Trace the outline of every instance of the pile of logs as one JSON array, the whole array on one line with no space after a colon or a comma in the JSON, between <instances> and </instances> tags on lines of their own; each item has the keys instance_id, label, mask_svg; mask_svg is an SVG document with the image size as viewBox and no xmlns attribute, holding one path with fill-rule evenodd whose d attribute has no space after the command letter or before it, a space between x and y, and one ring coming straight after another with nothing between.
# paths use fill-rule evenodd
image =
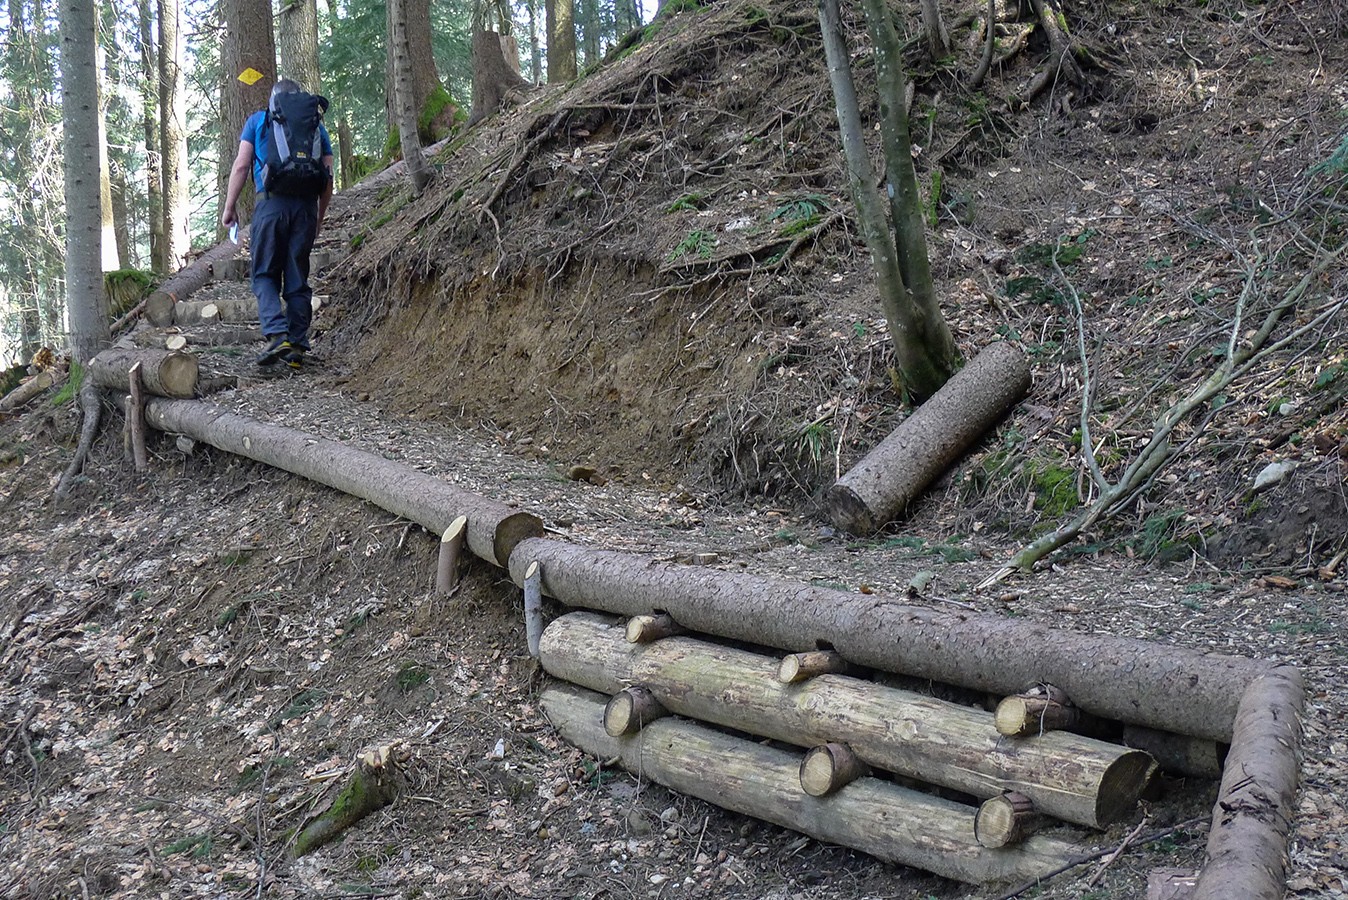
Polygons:
<instances>
[{"instance_id":1,"label":"pile of logs","mask_svg":"<svg viewBox=\"0 0 1348 900\"><path fill-rule=\"evenodd\" d=\"M1085 854L1079 843L1035 831L1050 819L1100 829L1131 814L1157 767L1150 754L1055 728L1002 734L993 713L885 686L844 672L848 665L833 652L803 652L780 659L682 634L667 617L641 616L625 622L582 611L556 618L544 631L538 652L545 671L570 684L545 690L542 700L552 722L568 740L600 758L616 758L641 775L679 791L895 862L969 882L1039 877Z\"/></svg>"}]
</instances>

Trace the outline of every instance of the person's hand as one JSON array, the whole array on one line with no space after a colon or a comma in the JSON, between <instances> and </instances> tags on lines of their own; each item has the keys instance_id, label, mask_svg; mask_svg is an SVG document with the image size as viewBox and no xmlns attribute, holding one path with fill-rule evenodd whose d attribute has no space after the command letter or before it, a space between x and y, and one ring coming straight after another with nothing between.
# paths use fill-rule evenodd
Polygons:
<instances>
[{"instance_id":1,"label":"person's hand","mask_svg":"<svg viewBox=\"0 0 1348 900\"><path fill-rule=\"evenodd\" d=\"M224 209L221 214L221 223L226 229L237 222L237 217L235 208L231 206Z\"/></svg>"}]
</instances>

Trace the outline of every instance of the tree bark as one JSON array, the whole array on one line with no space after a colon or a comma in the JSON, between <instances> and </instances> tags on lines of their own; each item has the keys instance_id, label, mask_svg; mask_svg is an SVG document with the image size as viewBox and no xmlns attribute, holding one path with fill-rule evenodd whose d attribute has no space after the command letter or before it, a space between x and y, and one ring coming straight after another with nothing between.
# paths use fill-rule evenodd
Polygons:
<instances>
[{"instance_id":1,"label":"tree bark","mask_svg":"<svg viewBox=\"0 0 1348 900\"><path fill-rule=\"evenodd\" d=\"M923 36L930 59L934 62L938 62L951 54L950 38L942 19L938 0L920 0L920 7L923 26Z\"/></svg>"},{"instance_id":2,"label":"tree bark","mask_svg":"<svg viewBox=\"0 0 1348 900\"><path fill-rule=\"evenodd\" d=\"M443 112L437 118L422 120L426 115L428 103L436 92L443 89L435 63L431 38L430 5L428 0L396 0L406 29L407 43L408 76L415 117L422 144L438 140L448 133L453 123L453 111ZM386 66L386 109L389 131L401 134L400 115L397 103L397 78L393 55L394 8L390 2L386 7L389 56Z\"/></svg>"},{"instance_id":3,"label":"tree bark","mask_svg":"<svg viewBox=\"0 0 1348 900\"><path fill-rule=\"evenodd\" d=\"M463 490L440 479L376 455L298 431L253 420L200 401L154 399L147 404L146 421L156 429L185 435L227 451L280 468L369 501L440 536L458 514L468 517L468 548L477 556L496 565L505 566L514 548L523 540L543 534L542 522L535 516Z\"/></svg>"},{"instance_id":4,"label":"tree bark","mask_svg":"<svg viewBox=\"0 0 1348 900\"><path fill-rule=\"evenodd\" d=\"M276 49L270 0L219 0L225 28L221 48L222 73L221 96L221 134L217 177L218 203L224 201L230 169L237 152L242 128L249 114L267 107L271 89L277 80ZM241 222L248 223L255 203L250 172L248 185L238 199L237 212ZM250 85L240 80L240 75L250 68L262 74L262 78ZM222 226L216 233L220 240L226 237Z\"/></svg>"},{"instance_id":5,"label":"tree bark","mask_svg":"<svg viewBox=\"0 0 1348 900\"><path fill-rule=\"evenodd\" d=\"M1015 792L1009 792L987 800L979 806L974 825L976 838L983 847L998 848L1019 843L1032 832L1040 818L1037 814L1032 800L1023 794Z\"/></svg>"},{"instance_id":6,"label":"tree bark","mask_svg":"<svg viewBox=\"0 0 1348 900\"><path fill-rule=\"evenodd\" d=\"M577 78L576 36L574 20L574 0L545 0L547 40L547 80L549 84L567 83Z\"/></svg>"},{"instance_id":7,"label":"tree bark","mask_svg":"<svg viewBox=\"0 0 1348 900\"><path fill-rule=\"evenodd\" d=\"M149 246L149 268L156 273L163 273L163 218L162 181L158 119L158 56L152 9L150 0L138 0L138 17L142 70L142 98L143 110L142 123L145 141Z\"/></svg>"},{"instance_id":8,"label":"tree bark","mask_svg":"<svg viewBox=\"0 0 1348 900\"><path fill-rule=\"evenodd\" d=\"M98 144L99 136L99 113L97 71L95 61L95 0L62 0L60 58L62 82L62 112L64 143L64 175L66 206L66 294L74 359L84 365L110 341L109 319L102 275L100 180Z\"/></svg>"},{"instance_id":9,"label":"tree bark","mask_svg":"<svg viewBox=\"0 0 1348 900\"><path fill-rule=\"evenodd\" d=\"M103 272L116 271L124 266L117 238L116 222L113 197L113 179L108 142L108 92L104 86L99 85L97 110L100 220L101 224L101 268ZM104 60L102 68L106 71L106 53L99 47L97 58Z\"/></svg>"},{"instance_id":10,"label":"tree bark","mask_svg":"<svg viewBox=\"0 0 1348 900\"><path fill-rule=\"evenodd\" d=\"M198 361L194 355L187 353L135 348L110 348L97 355L88 365L87 374L98 387L124 392L130 391L129 372L135 364L140 364L141 380L145 390L159 397L190 398L195 392L199 376Z\"/></svg>"},{"instance_id":11,"label":"tree bark","mask_svg":"<svg viewBox=\"0 0 1348 900\"><path fill-rule=\"evenodd\" d=\"M49 370L41 372L25 381L16 388L0 398L0 413L9 412L22 407L51 387L63 380L63 373Z\"/></svg>"},{"instance_id":12,"label":"tree bark","mask_svg":"<svg viewBox=\"0 0 1348 900\"><path fill-rule=\"evenodd\" d=\"M1241 698L1229 753L1214 810L1204 866L1193 895L1194 900L1224 900L1238 896L1246 900L1281 900L1286 888L1287 840L1295 808L1305 697L1301 673L1289 666L1278 666L1250 685Z\"/></svg>"},{"instance_id":13,"label":"tree bark","mask_svg":"<svg viewBox=\"0 0 1348 900\"><path fill-rule=\"evenodd\" d=\"M181 33L181 13L179 0L158 0L159 47L160 151L163 207L163 233L164 271L173 272L185 263L190 246L189 215L190 193L187 151L186 98L184 67L185 53Z\"/></svg>"},{"instance_id":14,"label":"tree bark","mask_svg":"<svg viewBox=\"0 0 1348 900\"><path fill-rule=\"evenodd\" d=\"M805 747L843 741L866 764L985 799L1011 790L1027 794L1045 812L1061 820L1101 828L1132 812L1155 767L1147 754L1059 731L1023 741L998 736L989 713L846 676L824 675L791 687L777 680L777 660L689 638L672 637L649 645L633 645L604 618L575 612L553 621L545 632L540 658L548 674L610 695L628 684L642 684L670 712Z\"/></svg>"},{"instance_id":15,"label":"tree bark","mask_svg":"<svg viewBox=\"0 0 1348 900\"><path fill-rule=\"evenodd\" d=\"M432 179L432 173L423 155L418 130L418 113L421 107L417 105L406 9L411 0L388 0L390 26L389 43L394 72L394 104L397 115L397 128L404 162L414 196L419 196Z\"/></svg>"},{"instance_id":16,"label":"tree bark","mask_svg":"<svg viewBox=\"0 0 1348 900\"><path fill-rule=\"evenodd\" d=\"M860 779L830 798L813 798L799 789L799 754L735 738L673 717L650 723L633 737L611 738L600 725L604 697L568 686L547 688L541 698L548 717L565 739L601 760L619 758L626 769L671 789L826 841L856 849L888 862L918 867L952 879L973 883L1038 877L1063 866L1080 852L1076 845L1038 835L1016 848L991 851L978 845L973 833L974 809L873 778Z\"/></svg>"},{"instance_id":17,"label":"tree bark","mask_svg":"<svg viewBox=\"0 0 1348 900\"><path fill-rule=\"evenodd\" d=\"M827 491L825 505L828 518L838 528L860 536L872 533L901 514L912 501L1006 413L1030 386L1030 371L1023 354L1008 342L992 343Z\"/></svg>"},{"instance_id":18,"label":"tree bark","mask_svg":"<svg viewBox=\"0 0 1348 900\"><path fill-rule=\"evenodd\" d=\"M501 36L494 32L480 31L473 34L472 47L472 69L473 73L472 104L468 123L470 127L479 121L497 112L507 100L512 91L519 91L528 87L528 83L508 65L502 52Z\"/></svg>"},{"instance_id":19,"label":"tree bark","mask_svg":"<svg viewBox=\"0 0 1348 900\"><path fill-rule=\"evenodd\" d=\"M239 248L226 239L194 259L192 263L167 278L147 300L146 317L154 326L165 327L174 323L174 312L175 304L209 282L213 264L232 257L238 252Z\"/></svg>"},{"instance_id":20,"label":"tree bark","mask_svg":"<svg viewBox=\"0 0 1348 900\"><path fill-rule=\"evenodd\" d=\"M362 755L348 780L328 808L310 820L299 832L291 849L294 859L303 856L336 839L362 818L392 803L398 795L398 779L389 748L382 748Z\"/></svg>"},{"instance_id":21,"label":"tree bark","mask_svg":"<svg viewBox=\"0 0 1348 900\"><path fill-rule=\"evenodd\" d=\"M540 46L540 33L538 25L538 0L526 0L526 4L528 19L528 35L530 54L530 80L535 84L541 84L543 76L541 51Z\"/></svg>"},{"instance_id":22,"label":"tree bark","mask_svg":"<svg viewBox=\"0 0 1348 900\"><path fill-rule=\"evenodd\" d=\"M1125 745L1150 753L1163 771L1181 775L1212 779L1220 779L1230 747L1225 743L1127 724L1122 731L1122 741Z\"/></svg>"},{"instance_id":23,"label":"tree bark","mask_svg":"<svg viewBox=\"0 0 1348 900\"><path fill-rule=\"evenodd\" d=\"M277 18L276 39L280 62L280 74L298 82L310 93L320 94L322 90L319 63L319 49L318 22L316 0L284 0Z\"/></svg>"},{"instance_id":24,"label":"tree bark","mask_svg":"<svg viewBox=\"0 0 1348 900\"><path fill-rule=\"evenodd\" d=\"M1098 716L1229 742L1237 704L1245 687L1270 667L1265 662L1108 635L1079 633L1014 619L908 605L891 598L768 579L748 574L661 563L637 554L596 550L546 538L522 541L510 562L512 580L519 585L527 562L537 560L542 566L544 592L566 605L628 616L663 610L691 630L794 652L816 649L823 641L855 664L997 694L1010 694L1041 680L1066 690L1079 708Z\"/></svg>"},{"instance_id":25,"label":"tree bark","mask_svg":"<svg viewBox=\"0 0 1348 900\"><path fill-rule=\"evenodd\" d=\"M355 180L353 137L348 114L343 110L338 121L338 143L339 167L342 189L349 188Z\"/></svg>"}]
</instances>

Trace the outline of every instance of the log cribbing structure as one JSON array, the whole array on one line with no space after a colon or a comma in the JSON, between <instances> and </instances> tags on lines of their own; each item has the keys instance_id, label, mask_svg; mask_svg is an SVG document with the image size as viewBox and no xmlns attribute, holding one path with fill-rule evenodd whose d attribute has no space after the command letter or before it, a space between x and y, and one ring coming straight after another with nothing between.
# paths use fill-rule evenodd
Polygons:
<instances>
[{"instance_id":1,"label":"log cribbing structure","mask_svg":"<svg viewBox=\"0 0 1348 900\"><path fill-rule=\"evenodd\" d=\"M731 572L665 564L637 554L592 549L549 539L528 539L520 543L510 565L512 580L521 585L526 563L537 560L542 566L544 592L565 605L631 617L663 610L690 630L793 652L816 649L822 641L855 664L998 694L1010 694L1041 680L1065 689L1077 706L1099 716L1229 742L1237 704L1245 688L1269 667L1265 662L1120 637L1072 632L1014 619L910 605L876 594L861 594Z\"/></svg>"},{"instance_id":2,"label":"log cribbing structure","mask_svg":"<svg viewBox=\"0 0 1348 900\"><path fill-rule=\"evenodd\" d=\"M145 391L161 397L185 399L193 396L197 388L199 376L198 358L189 353L148 349L114 347L101 351L87 365L87 376L99 387L126 393L130 392L130 372L133 367L139 365L141 384Z\"/></svg>"},{"instance_id":3,"label":"log cribbing structure","mask_svg":"<svg viewBox=\"0 0 1348 900\"><path fill-rule=\"evenodd\" d=\"M913 866L950 878L971 883L1033 878L1062 867L1081 855L1079 846L1039 834L1014 847L987 849L978 844L973 832L974 808L873 778L861 778L826 798L811 797L799 785L800 755L738 738L672 716L654 721L631 737L611 737L600 724L605 696L568 685L545 688L541 701L550 720L566 740L599 759L620 759L624 767L676 791L828 841L857 849L889 862Z\"/></svg>"},{"instance_id":4,"label":"log cribbing structure","mask_svg":"<svg viewBox=\"0 0 1348 900\"><path fill-rule=\"evenodd\" d=\"M671 713L808 748L833 741L843 742L867 765L986 799L1012 790L1029 796L1040 811L1069 822L1101 829L1133 811L1155 766L1148 754L1061 731L1024 739L1005 738L995 731L992 714L848 676L822 675L797 685L785 685L777 679L777 659L686 637L671 637L643 646L627 642L621 626L592 613L578 612L559 617L548 626L539 650L543 667L550 675L605 694L615 694L628 684L641 684Z\"/></svg>"},{"instance_id":5,"label":"log cribbing structure","mask_svg":"<svg viewBox=\"0 0 1348 900\"><path fill-rule=\"evenodd\" d=\"M856 535L868 535L896 518L979 437L1000 420L1030 387L1030 369L1023 353L1009 342L991 343L824 493L826 517L838 528Z\"/></svg>"},{"instance_id":6,"label":"log cribbing structure","mask_svg":"<svg viewBox=\"0 0 1348 900\"><path fill-rule=\"evenodd\" d=\"M467 517L467 545L476 556L504 568L519 541L543 534L542 522L536 516L461 489L441 479L377 455L290 428L264 423L205 402L154 398L146 404L146 422L160 430L184 435L229 452L268 464L366 500L418 524L437 535L442 535L459 514Z\"/></svg>"},{"instance_id":7,"label":"log cribbing structure","mask_svg":"<svg viewBox=\"0 0 1348 900\"><path fill-rule=\"evenodd\" d=\"M260 321L256 301L251 298L221 298L209 301L178 301L168 306L167 313L157 307L152 323L164 328L173 325L183 327L202 324L255 324Z\"/></svg>"},{"instance_id":8,"label":"log cribbing structure","mask_svg":"<svg viewBox=\"0 0 1348 900\"><path fill-rule=\"evenodd\" d=\"M210 280L213 264L229 259L239 252L239 246L226 239L206 251L168 278L146 299L145 316L154 326L162 327L173 324L174 308L175 304L203 286Z\"/></svg>"}]
</instances>

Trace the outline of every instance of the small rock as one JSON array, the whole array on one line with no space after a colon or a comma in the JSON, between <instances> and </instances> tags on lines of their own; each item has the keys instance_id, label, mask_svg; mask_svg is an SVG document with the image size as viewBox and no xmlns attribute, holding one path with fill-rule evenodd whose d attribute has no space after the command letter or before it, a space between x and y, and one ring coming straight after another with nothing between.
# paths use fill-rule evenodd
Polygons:
<instances>
[{"instance_id":1,"label":"small rock","mask_svg":"<svg viewBox=\"0 0 1348 900\"><path fill-rule=\"evenodd\" d=\"M640 809L634 809L627 815L627 823L630 830L634 835L641 836L646 836L651 834L654 829L652 821L645 811Z\"/></svg>"},{"instance_id":2,"label":"small rock","mask_svg":"<svg viewBox=\"0 0 1348 900\"><path fill-rule=\"evenodd\" d=\"M667 824L677 821L678 817L678 812L676 808L672 806L662 810L659 817L661 821Z\"/></svg>"},{"instance_id":3,"label":"small rock","mask_svg":"<svg viewBox=\"0 0 1348 900\"><path fill-rule=\"evenodd\" d=\"M1253 491L1258 492L1268 488L1282 481L1296 469L1297 465L1293 460L1283 460L1267 465L1255 476Z\"/></svg>"}]
</instances>

